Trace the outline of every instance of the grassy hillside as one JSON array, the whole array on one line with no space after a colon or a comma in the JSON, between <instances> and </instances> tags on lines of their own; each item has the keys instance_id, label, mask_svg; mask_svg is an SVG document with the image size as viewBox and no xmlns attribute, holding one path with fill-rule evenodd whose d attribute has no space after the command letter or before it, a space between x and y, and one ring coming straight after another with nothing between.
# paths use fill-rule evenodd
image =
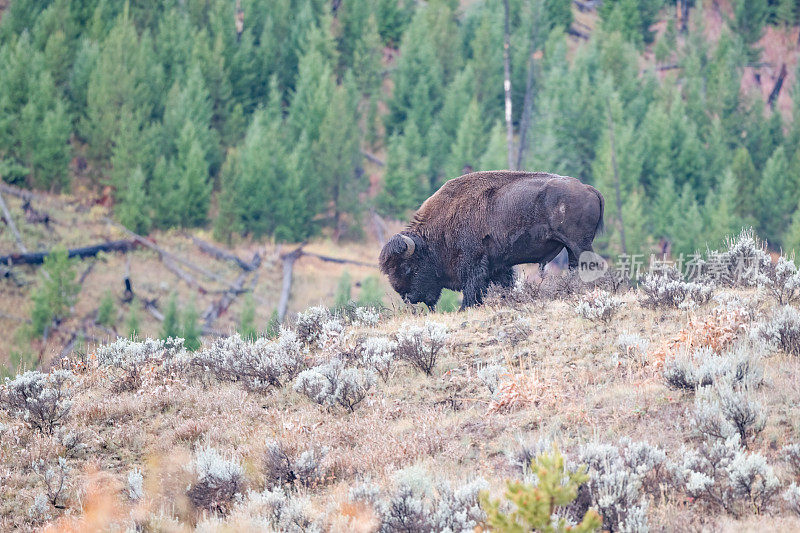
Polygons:
<instances>
[{"instance_id":1,"label":"grassy hillside","mask_svg":"<svg viewBox=\"0 0 800 533\"><path fill-rule=\"evenodd\" d=\"M587 464L590 481L580 489L577 503L559 512L575 518L591 506L604 517L604 529L673 530L782 531L800 528L800 503L795 485L800 479L800 358L800 317L795 307L778 306L776 297L796 299L798 274L777 268L733 282L688 284L655 277L639 288L610 293L558 277L493 294L487 306L452 314L352 311L336 317L323 308L309 310L275 341L244 342L236 338L208 341L195 353L151 341L98 346L59 365L70 372L17 378L3 389L0 417L0 528L29 530L49 523L53 531L108 530L182 531L196 526L204 531L405 531L442 530L445 524L468 531L483 519L476 497L480 489L500 498L506 479L530 480L528 461L557 443L571 469ZM726 254L729 267L739 257L766 257L746 238ZM434 354L430 376L413 363ZM24 389L39 402L13 404ZM33 382L50 388L51 394L34 394ZM55 389L63 391L60 403L53 401Z\"/></svg>"}]
</instances>

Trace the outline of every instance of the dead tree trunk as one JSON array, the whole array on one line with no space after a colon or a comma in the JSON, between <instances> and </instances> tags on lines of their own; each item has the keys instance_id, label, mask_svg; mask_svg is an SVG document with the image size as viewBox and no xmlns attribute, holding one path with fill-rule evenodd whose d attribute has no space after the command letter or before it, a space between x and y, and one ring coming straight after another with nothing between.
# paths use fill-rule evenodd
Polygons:
<instances>
[{"instance_id":1,"label":"dead tree trunk","mask_svg":"<svg viewBox=\"0 0 800 533\"><path fill-rule=\"evenodd\" d=\"M779 76L775 83L771 92L768 98L768 103L771 109L774 109L778 97L782 88L782 86L787 75L788 74L786 64L784 63L781 68Z\"/></svg>"},{"instance_id":2,"label":"dead tree trunk","mask_svg":"<svg viewBox=\"0 0 800 533\"><path fill-rule=\"evenodd\" d=\"M296 260L303 255L302 249L305 245L305 242L291 252L283 256L283 275L282 290L278 307L278 322L282 323L286 315L291 290L293 270L293 267Z\"/></svg>"},{"instance_id":3,"label":"dead tree trunk","mask_svg":"<svg viewBox=\"0 0 800 533\"><path fill-rule=\"evenodd\" d=\"M514 169L513 131L512 114L512 99L510 69L510 26L509 21L510 15L509 0L503 0L504 14L504 41L503 50L504 72L505 113L505 117L507 133L507 150L508 166L510 170Z\"/></svg>"},{"instance_id":4,"label":"dead tree trunk","mask_svg":"<svg viewBox=\"0 0 800 533\"><path fill-rule=\"evenodd\" d=\"M0 207L3 211L3 215L9 228L14 236L17 243L19 249L23 254L27 254L28 251L23 242L20 234L14 222L10 212L3 198L2 193L0 193Z\"/></svg>"}]
</instances>

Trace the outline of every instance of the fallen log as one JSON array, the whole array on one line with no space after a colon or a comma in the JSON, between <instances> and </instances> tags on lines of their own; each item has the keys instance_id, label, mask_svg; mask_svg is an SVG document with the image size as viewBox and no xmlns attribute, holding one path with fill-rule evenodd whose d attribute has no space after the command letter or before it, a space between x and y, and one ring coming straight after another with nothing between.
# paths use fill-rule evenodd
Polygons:
<instances>
[{"instance_id":1,"label":"fallen log","mask_svg":"<svg viewBox=\"0 0 800 533\"><path fill-rule=\"evenodd\" d=\"M117 240L80 248L68 249L68 256L71 258L75 257L82 258L95 256L101 252L127 252L134 248L136 243L132 240ZM52 251L43 252L23 253L0 256L0 264L12 266L24 264L29 265L38 265L43 263L45 257L47 257Z\"/></svg>"},{"instance_id":2,"label":"fallen log","mask_svg":"<svg viewBox=\"0 0 800 533\"><path fill-rule=\"evenodd\" d=\"M219 299L208 307L204 312L201 317L204 321L203 331L210 330L215 321L225 312L239 295L250 291L243 287L251 271L257 270L261 263L261 256L257 252L249 265L249 269L239 275L232 285L232 287L223 293Z\"/></svg>"},{"instance_id":3,"label":"fallen log","mask_svg":"<svg viewBox=\"0 0 800 533\"><path fill-rule=\"evenodd\" d=\"M128 235L136 242L158 253L163 260L168 259L181 264L203 275L208 278L230 287L231 283L223 277L197 265L160 247L150 240L129 230L129 229L107 217L103 217L106 222L118 228ZM172 266L177 268L177 264Z\"/></svg>"},{"instance_id":4,"label":"fallen log","mask_svg":"<svg viewBox=\"0 0 800 533\"><path fill-rule=\"evenodd\" d=\"M186 235L190 237L193 242L203 252L219 260L232 262L238 266L243 270L248 271L254 270L257 266L247 262L235 255L194 236Z\"/></svg>"}]
</instances>

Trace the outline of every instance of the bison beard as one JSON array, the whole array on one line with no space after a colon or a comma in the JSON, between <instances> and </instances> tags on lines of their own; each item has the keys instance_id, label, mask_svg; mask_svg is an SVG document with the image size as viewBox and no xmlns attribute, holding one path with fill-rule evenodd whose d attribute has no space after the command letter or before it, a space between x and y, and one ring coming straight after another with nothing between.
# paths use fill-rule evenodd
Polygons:
<instances>
[{"instance_id":1,"label":"bison beard","mask_svg":"<svg viewBox=\"0 0 800 533\"><path fill-rule=\"evenodd\" d=\"M387 275L394 289L408 302L435 305L443 288L463 291L462 309L480 303L491 282L508 288L513 282L513 265L538 262L541 269L563 249L567 249L570 269L577 268L581 252L591 251L594 237L602 229L604 200L600 192L574 178L551 174L504 171L473 172L448 181L422 205L404 232L393 236L382 249L379 261L382 272Z\"/></svg>"}]
</instances>

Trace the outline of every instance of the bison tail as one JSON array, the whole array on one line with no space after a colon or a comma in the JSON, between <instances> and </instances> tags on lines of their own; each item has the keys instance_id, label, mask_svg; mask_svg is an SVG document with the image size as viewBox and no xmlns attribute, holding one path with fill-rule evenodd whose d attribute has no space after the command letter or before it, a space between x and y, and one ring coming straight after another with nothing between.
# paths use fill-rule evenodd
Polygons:
<instances>
[{"instance_id":1,"label":"bison tail","mask_svg":"<svg viewBox=\"0 0 800 533\"><path fill-rule=\"evenodd\" d=\"M591 187L597 196L599 200L600 204L600 216L596 227L595 236L603 232L604 228L604 204L605 204L603 195L598 189Z\"/></svg>"}]
</instances>

